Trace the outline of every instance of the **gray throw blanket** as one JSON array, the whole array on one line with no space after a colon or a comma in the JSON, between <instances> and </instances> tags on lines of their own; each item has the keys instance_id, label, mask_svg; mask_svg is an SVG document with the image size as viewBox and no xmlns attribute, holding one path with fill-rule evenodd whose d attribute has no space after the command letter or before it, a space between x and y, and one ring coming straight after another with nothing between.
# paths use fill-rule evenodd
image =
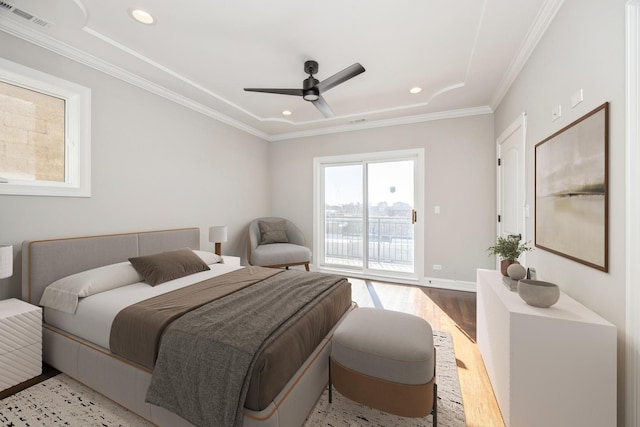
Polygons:
<instances>
[{"instance_id":1,"label":"gray throw blanket","mask_svg":"<svg viewBox=\"0 0 640 427\"><path fill-rule=\"evenodd\" d=\"M147 392L146 401L170 410L197 426L241 426L243 421L243 409L252 369L258 354L284 330L310 309L344 279L338 276L316 273L288 270L186 314L171 324L164 333L150 386Z\"/></svg>"}]
</instances>

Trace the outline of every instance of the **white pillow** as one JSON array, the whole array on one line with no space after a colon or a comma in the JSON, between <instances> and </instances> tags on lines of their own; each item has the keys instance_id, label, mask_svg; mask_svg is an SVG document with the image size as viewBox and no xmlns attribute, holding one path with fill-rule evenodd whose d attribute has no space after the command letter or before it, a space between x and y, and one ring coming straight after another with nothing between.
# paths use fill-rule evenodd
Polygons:
<instances>
[{"instance_id":1,"label":"white pillow","mask_svg":"<svg viewBox=\"0 0 640 427\"><path fill-rule=\"evenodd\" d=\"M223 262L223 261L222 257L214 253L210 252L202 251L198 250L194 250L192 251L196 254L208 265L219 263Z\"/></svg>"},{"instance_id":2,"label":"white pillow","mask_svg":"<svg viewBox=\"0 0 640 427\"><path fill-rule=\"evenodd\" d=\"M79 298L88 296L105 291L139 282L144 280L142 276L138 273L129 261L113 264L78 273L59 279L48 286L45 290L40 301L40 305L72 314L74 314L76 310Z\"/></svg>"}]
</instances>

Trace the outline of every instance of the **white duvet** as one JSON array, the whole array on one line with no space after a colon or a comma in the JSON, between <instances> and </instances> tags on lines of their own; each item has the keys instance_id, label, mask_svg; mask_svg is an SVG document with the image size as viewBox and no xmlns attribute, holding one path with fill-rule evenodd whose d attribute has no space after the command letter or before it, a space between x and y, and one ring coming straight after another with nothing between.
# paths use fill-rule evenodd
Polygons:
<instances>
[{"instance_id":1,"label":"white duvet","mask_svg":"<svg viewBox=\"0 0 640 427\"><path fill-rule=\"evenodd\" d=\"M154 286L141 282L113 289L80 299L75 314L71 314L45 307L44 312L44 319L46 323L109 350L109 341L111 326L118 312L128 306L152 297L171 291L229 272L236 270L243 267L225 264L214 264L209 266L211 270L198 273L176 279Z\"/></svg>"}]
</instances>

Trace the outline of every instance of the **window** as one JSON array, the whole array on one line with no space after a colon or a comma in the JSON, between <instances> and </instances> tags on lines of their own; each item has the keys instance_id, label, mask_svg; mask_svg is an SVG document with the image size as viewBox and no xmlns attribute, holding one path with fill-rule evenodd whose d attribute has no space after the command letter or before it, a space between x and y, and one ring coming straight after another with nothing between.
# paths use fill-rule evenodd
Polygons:
<instances>
[{"instance_id":1,"label":"window","mask_svg":"<svg viewBox=\"0 0 640 427\"><path fill-rule=\"evenodd\" d=\"M314 158L314 249L316 267L320 270L348 270L352 273L374 276L396 277L414 280L422 274L422 227L420 222L416 222L416 214L423 203L422 178L423 150L417 149L318 158Z\"/></svg>"},{"instance_id":2,"label":"window","mask_svg":"<svg viewBox=\"0 0 640 427\"><path fill-rule=\"evenodd\" d=\"M90 197L90 89L0 58L0 194Z\"/></svg>"}]
</instances>

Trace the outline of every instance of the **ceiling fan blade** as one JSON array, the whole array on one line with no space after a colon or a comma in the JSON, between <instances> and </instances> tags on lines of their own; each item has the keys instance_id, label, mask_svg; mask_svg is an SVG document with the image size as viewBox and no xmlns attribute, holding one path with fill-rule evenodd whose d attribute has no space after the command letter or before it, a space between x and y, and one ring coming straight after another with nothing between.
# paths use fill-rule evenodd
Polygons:
<instances>
[{"instance_id":1,"label":"ceiling fan blade","mask_svg":"<svg viewBox=\"0 0 640 427\"><path fill-rule=\"evenodd\" d=\"M317 84L316 86L320 91L321 93L326 91L364 72L365 68L359 63L356 63L350 66Z\"/></svg>"},{"instance_id":2,"label":"ceiling fan blade","mask_svg":"<svg viewBox=\"0 0 640 427\"><path fill-rule=\"evenodd\" d=\"M268 93L279 94L299 96L303 95L303 89L278 89L256 88L244 88L245 91L256 92Z\"/></svg>"},{"instance_id":3,"label":"ceiling fan blade","mask_svg":"<svg viewBox=\"0 0 640 427\"><path fill-rule=\"evenodd\" d=\"M334 116L333 112L322 96L319 96L319 98L311 103L322 113L325 118L330 118Z\"/></svg>"}]
</instances>

